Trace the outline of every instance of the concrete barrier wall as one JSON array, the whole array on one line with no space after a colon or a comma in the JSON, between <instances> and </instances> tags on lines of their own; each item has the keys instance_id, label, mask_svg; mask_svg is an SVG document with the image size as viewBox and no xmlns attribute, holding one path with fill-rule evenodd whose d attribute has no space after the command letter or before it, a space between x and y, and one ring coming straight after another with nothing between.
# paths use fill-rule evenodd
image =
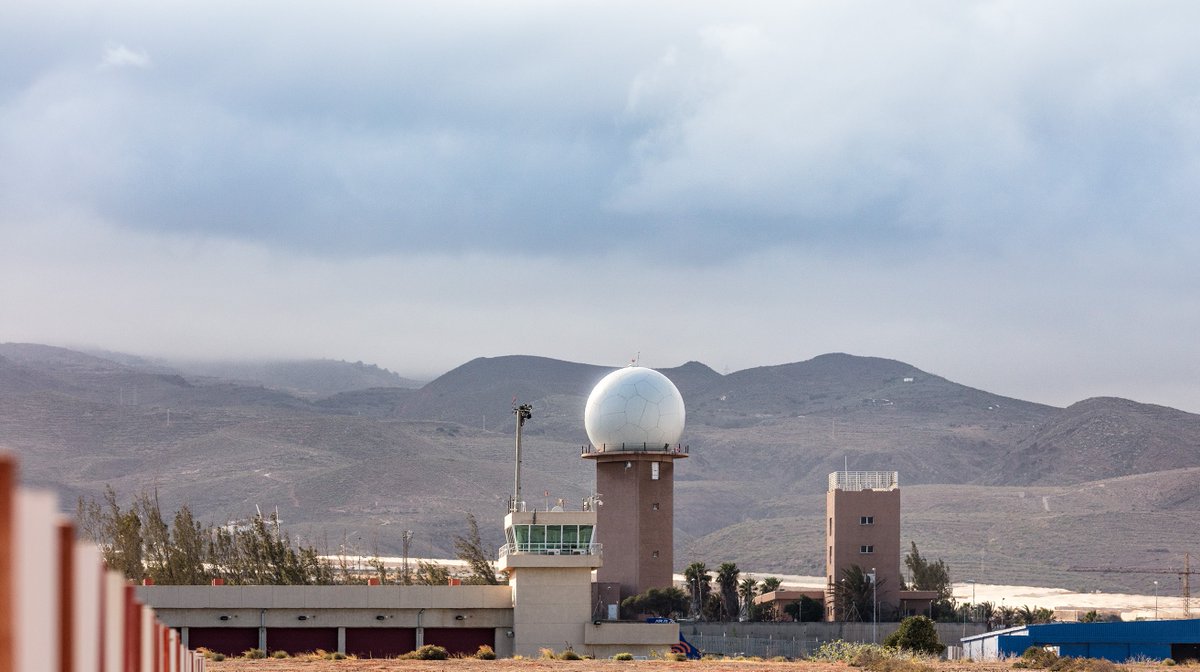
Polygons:
<instances>
[{"instance_id":1,"label":"concrete barrier wall","mask_svg":"<svg viewBox=\"0 0 1200 672\"><path fill-rule=\"evenodd\" d=\"M76 542L72 524L58 513L57 497L52 493L18 487L16 459L0 451L0 672L205 672L205 658L183 647L178 636L159 619L155 611L139 601L121 574L105 570L99 552L93 545Z\"/></svg>"}]
</instances>

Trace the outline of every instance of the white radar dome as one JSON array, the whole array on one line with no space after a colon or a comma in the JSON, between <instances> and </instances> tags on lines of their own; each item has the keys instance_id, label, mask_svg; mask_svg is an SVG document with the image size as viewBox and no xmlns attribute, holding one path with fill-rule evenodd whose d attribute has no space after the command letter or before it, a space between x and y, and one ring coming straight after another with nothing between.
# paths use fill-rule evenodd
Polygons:
<instances>
[{"instance_id":1,"label":"white radar dome","mask_svg":"<svg viewBox=\"0 0 1200 672\"><path fill-rule=\"evenodd\" d=\"M593 389L587 401L584 414L585 427L591 444L596 447L605 446L616 450L620 445L660 447L678 443L685 425L685 408L682 396L674 384L663 374L645 367L627 367L608 374Z\"/></svg>"}]
</instances>

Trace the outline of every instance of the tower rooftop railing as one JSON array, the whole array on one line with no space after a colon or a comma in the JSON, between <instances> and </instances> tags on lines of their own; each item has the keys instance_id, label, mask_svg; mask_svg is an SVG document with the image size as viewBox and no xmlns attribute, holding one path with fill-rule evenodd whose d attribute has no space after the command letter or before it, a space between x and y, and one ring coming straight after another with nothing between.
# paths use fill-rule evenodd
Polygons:
<instances>
[{"instance_id":1,"label":"tower rooftop railing","mask_svg":"<svg viewBox=\"0 0 1200 672\"><path fill-rule=\"evenodd\" d=\"M623 443L619 444L603 444L597 445L587 444L581 447L581 455L587 455L621 453L649 453L683 455L688 455L688 446L677 444L633 443Z\"/></svg>"},{"instance_id":2,"label":"tower rooftop railing","mask_svg":"<svg viewBox=\"0 0 1200 672\"><path fill-rule=\"evenodd\" d=\"M893 490L899 488L897 471L840 471L830 473L828 479L828 490L856 491L873 490Z\"/></svg>"}]
</instances>

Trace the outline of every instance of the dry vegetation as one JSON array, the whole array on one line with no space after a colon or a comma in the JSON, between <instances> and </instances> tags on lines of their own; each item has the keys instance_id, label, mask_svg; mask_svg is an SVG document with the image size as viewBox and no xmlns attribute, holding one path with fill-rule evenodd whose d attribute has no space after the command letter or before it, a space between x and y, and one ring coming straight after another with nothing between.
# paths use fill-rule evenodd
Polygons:
<instances>
[{"instance_id":1,"label":"dry vegetation","mask_svg":"<svg viewBox=\"0 0 1200 672\"><path fill-rule=\"evenodd\" d=\"M667 672L681 668L695 672L854 672L859 669L843 663L817 662L778 662L738 660L709 660L693 662L639 661L622 662L605 660L564 661L546 660L520 660L504 659L491 661L470 659L455 659L444 661L373 659L329 661L300 659L262 660L229 659L221 662L209 662L209 669L215 672L282 672L296 670L307 672L560 672L599 670L605 672ZM932 672L1007 672L1013 668L1010 662L981 663L939 661L931 663L928 668ZM1121 672L1147 672L1169 669L1159 664L1137 663L1117 666Z\"/></svg>"}]
</instances>

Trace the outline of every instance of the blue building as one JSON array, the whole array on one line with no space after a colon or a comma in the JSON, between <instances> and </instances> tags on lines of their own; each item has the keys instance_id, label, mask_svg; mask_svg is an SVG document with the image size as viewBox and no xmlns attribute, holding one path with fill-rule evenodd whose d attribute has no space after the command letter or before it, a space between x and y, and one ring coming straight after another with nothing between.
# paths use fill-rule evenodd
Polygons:
<instances>
[{"instance_id":1,"label":"blue building","mask_svg":"<svg viewBox=\"0 0 1200 672\"><path fill-rule=\"evenodd\" d=\"M1160 660L1170 658L1180 662L1187 660L1200 660L1200 619L1186 620L1146 621L1099 623L1056 623L1022 626L967 637L962 640L965 657L977 660L987 660L1020 655L1031 646L1055 648L1060 656L1101 658L1119 662L1140 658Z\"/></svg>"}]
</instances>

